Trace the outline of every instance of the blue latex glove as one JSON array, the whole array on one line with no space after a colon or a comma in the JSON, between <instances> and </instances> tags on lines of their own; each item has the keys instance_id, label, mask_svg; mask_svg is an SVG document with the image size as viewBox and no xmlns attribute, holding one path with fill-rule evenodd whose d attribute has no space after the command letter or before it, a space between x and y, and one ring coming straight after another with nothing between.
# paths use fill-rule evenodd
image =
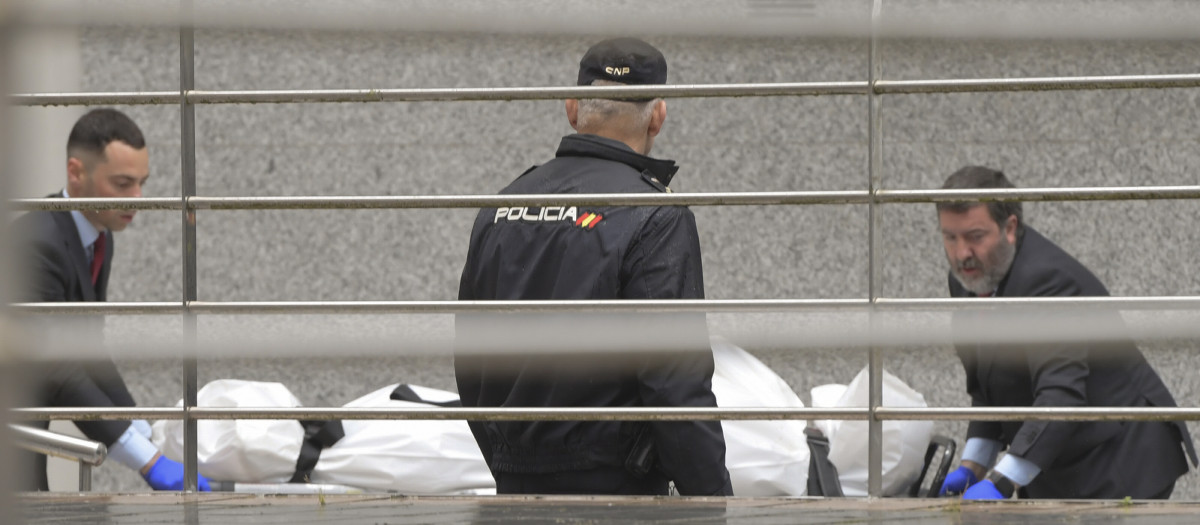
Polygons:
<instances>
[{"instance_id":1,"label":"blue latex glove","mask_svg":"<svg viewBox=\"0 0 1200 525\"><path fill-rule=\"evenodd\" d=\"M981 482L971 485L963 495L963 499L968 500L991 500L1006 499L990 480L985 480Z\"/></svg>"},{"instance_id":2,"label":"blue latex glove","mask_svg":"<svg viewBox=\"0 0 1200 525\"><path fill-rule=\"evenodd\" d=\"M180 491L184 490L184 469L183 465L164 456L160 456L143 477L154 490L165 490ZM207 479L203 475L198 475L198 490L207 492L211 490Z\"/></svg>"},{"instance_id":3,"label":"blue latex glove","mask_svg":"<svg viewBox=\"0 0 1200 525\"><path fill-rule=\"evenodd\" d=\"M938 494L939 497L962 494L969 487L977 483L978 480L973 470L965 466L961 466L957 469L946 476L943 484Z\"/></svg>"}]
</instances>

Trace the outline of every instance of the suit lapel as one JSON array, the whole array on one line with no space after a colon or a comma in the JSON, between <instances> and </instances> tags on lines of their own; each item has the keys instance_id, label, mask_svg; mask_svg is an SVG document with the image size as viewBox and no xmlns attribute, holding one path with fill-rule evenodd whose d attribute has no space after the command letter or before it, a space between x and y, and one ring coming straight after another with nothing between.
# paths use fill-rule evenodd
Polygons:
<instances>
[{"instance_id":1,"label":"suit lapel","mask_svg":"<svg viewBox=\"0 0 1200 525\"><path fill-rule=\"evenodd\" d=\"M966 358L970 359L970 365L966 366L966 373L974 374L975 378L968 378L968 382L972 380L978 381L978 392L985 404L993 404L992 393L989 387L994 364L996 357L996 347L975 342L965 344L959 355L966 354ZM958 329L971 330L975 327L984 327L989 326L986 321L987 315L985 311L965 310L954 311L952 321ZM979 298L976 294L967 290L954 278L952 274L948 274L951 296L957 298ZM996 295L1000 296L999 289Z\"/></svg>"},{"instance_id":2,"label":"suit lapel","mask_svg":"<svg viewBox=\"0 0 1200 525\"><path fill-rule=\"evenodd\" d=\"M114 237L111 232L105 231L100 234L106 236L106 244L105 257L95 286L96 298L99 301L106 301L106 289L114 251Z\"/></svg>"},{"instance_id":3,"label":"suit lapel","mask_svg":"<svg viewBox=\"0 0 1200 525\"><path fill-rule=\"evenodd\" d=\"M74 269L83 301L97 301L96 289L92 285L90 270L86 254L73 219L69 212L51 212L67 251L71 265Z\"/></svg>"}]
</instances>

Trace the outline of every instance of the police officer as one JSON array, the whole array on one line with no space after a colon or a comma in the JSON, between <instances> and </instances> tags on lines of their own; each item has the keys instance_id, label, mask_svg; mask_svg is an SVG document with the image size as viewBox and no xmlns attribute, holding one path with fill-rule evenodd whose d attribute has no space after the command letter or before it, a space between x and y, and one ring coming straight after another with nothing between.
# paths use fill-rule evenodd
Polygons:
<instances>
[{"instance_id":1,"label":"police officer","mask_svg":"<svg viewBox=\"0 0 1200 525\"><path fill-rule=\"evenodd\" d=\"M460 315L457 319L456 379L464 407L566 407L717 406L711 388L713 361L703 315L553 316L527 317L500 313L491 317ZM704 297L700 249L694 215L684 206L576 206L565 204L534 207L504 207L482 210L475 220L458 296L462 300L697 299ZM469 424L502 493L613 494L667 494L669 481L684 495L732 495L720 422L539 421L535 422L473 421ZM665 100L566 100L567 119L577 133L563 138L554 159L527 171L502 190L501 194L573 194L665 192L678 168L674 162L648 156L666 118ZM661 51L636 38L617 38L592 45L580 62L578 85L627 85L666 84L667 66Z\"/></svg>"}]
</instances>

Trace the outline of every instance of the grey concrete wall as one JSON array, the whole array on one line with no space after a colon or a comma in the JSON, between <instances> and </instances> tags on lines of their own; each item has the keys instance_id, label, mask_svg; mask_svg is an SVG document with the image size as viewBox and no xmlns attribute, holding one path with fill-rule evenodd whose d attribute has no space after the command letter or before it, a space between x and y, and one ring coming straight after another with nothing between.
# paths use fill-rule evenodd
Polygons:
<instances>
[{"instance_id":1,"label":"grey concrete wall","mask_svg":"<svg viewBox=\"0 0 1200 525\"><path fill-rule=\"evenodd\" d=\"M198 188L201 195L392 195L493 193L526 168L551 158L559 137L570 132L560 102L430 103L204 106L197 109ZM1117 91L888 96L884 101L884 186L891 188L933 188L964 163L1001 168L1023 187L1197 184L1197 90ZM265 211L203 212L198 217L199 297L206 300L445 300L455 298L472 211ZM402 88L571 85L581 53L600 36L301 32L202 30L196 33L196 87L200 89ZM868 102L861 96L670 100L667 124L654 153L681 162L676 191L848 190L866 188ZM201 337L237 334L237 340L208 348L216 358L201 362L200 383L220 377L282 381L310 406L334 406L394 381L454 389L448 349L451 318L426 316L204 318ZM697 208L709 298L862 298L868 293L867 209L861 206ZM1192 255L1200 236L1188 221L1200 210L1197 202L1107 202L1027 204L1028 220L1094 270L1115 295L1200 295L1200 262ZM909 39L885 43L883 74L892 79L957 78L1195 72L1200 43L1165 41L986 41ZM867 72L867 44L859 39L645 36L669 58L672 83L711 83L862 80ZM177 34L172 30L91 28L82 33L83 91L177 90ZM180 298L180 218L174 213L144 211L118 241L109 299L117 301L168 301ZM883 296L945 297L945 265L931 205L893 205L884 207ZM109 318L108 342L120 350L138 349L158 357L120 360L137 400L146 405L174 404L180 397L180 372L172 358L180 321L164 317ZM792 339L748 346L806 398L813 385L848 381L867 361L862 348L827 345L805 352L802 328ZM948 345L890 350L885 365L938 406L965 406L962 371ZM153 175L147 195L179 195L179 113L177 107L124 107L144 127L150 143ZM1200 405L1192 341L1142 345L1182 405ZM862 322L852 317L713 315L712 331L761 342L754 335L783 328ZM115 466L98 473L100 490L143 490L141 480ZM1187 476L1176 493L1177 500L1200 497L1195 476ZM961 438L965 424L946 423L937 431ZM254 357L284 351L309 357Z\"/></svg>"},{"instance_id":2,"label":"grey concrete wall","mask_svg":"<svg viewBox=\"0 0 1200 525\"><path fill-rule=\"evenodd\" d=\"M8 108L6 124L19 132L11 134L11 151L20 153L9 157L18 163L11 167L13 173L24 174L9 181L14 184L13 192L22 196L43 196L61 188L65 179L65 138L76 121L86 109L77 107L45 108ZM22 72L12 77L11 84L5 88L17 92L78 92L82 73L78 32L73 28L58 28L50 31L16 33L12 42L14 46L12 70ZM57 458L48 458L48 480L52 489L59 487L76 487L78 482L77 463ZM56 421L50 423L50 430L82 437L82 433L70 422Z\"/></svg>"}]
</instances>

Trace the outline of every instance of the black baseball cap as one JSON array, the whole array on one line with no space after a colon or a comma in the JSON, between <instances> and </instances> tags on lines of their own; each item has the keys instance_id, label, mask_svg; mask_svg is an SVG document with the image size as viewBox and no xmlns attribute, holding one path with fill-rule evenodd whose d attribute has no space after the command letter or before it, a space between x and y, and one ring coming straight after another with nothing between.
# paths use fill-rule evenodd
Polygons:
<instances>
[{"instance_id":1,"label":"black baseball cap","mask_svg":"<svg viewBox=\"0 0 1200 525\"><path fill-rule=\"evenodd\" d=\"M606 80L628 85L665 84L667 77L667 65L663 54L653 46L639 39L633 38L616 38L600 42L590 47L581 60L578 78L578 85L590 85L596 80Z\"/></svg>"}]
</instances>

